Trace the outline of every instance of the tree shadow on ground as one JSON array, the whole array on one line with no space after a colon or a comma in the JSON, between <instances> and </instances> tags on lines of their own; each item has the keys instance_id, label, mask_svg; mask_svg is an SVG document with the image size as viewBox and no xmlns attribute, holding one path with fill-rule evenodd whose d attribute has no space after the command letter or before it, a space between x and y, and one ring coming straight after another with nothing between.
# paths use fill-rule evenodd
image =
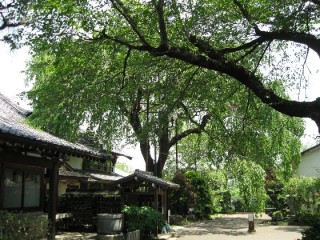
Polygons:
<instances>
[{"instance_id":1,"label":"tree shadow on ground","mask_svg":"<svg viewBox=\"0 0 320 240\"><path fill-rule=\"evenodd\" d=\"M237 216L231 215L230 217L226 216L217 218L210 220L198 222L194 222L186 225L177 229L176 233L181 236L186 235L203 235L211 233L212 234L220 234L236 236L242 236L252 234L248 232L248 222L247 215L243 214L241 215L235 215ZM296 226L297 227L287 226L279 226L276 230L282 231L295 232L303 229L303 228ZM260 228L270 226L269 224L263 224L271 219L262 218L260 219L255 219L255 226Z\"/></svg>"},{"instance_id":2,"label":"tree shadow on ground","mask_svg":"<svg viewBox=\"0 0 320 240\"><path fill-rule=\"evenodd\" d=\"M234 235L236 236L249 234L247 230L248 230L248 221L244 218L233 218L224 217L222 218L218 218L211 220L196 222L191 223L177 230L178 235L201 235L210 233L215 234L219 234Z\"/></svg>"}]
</instances>

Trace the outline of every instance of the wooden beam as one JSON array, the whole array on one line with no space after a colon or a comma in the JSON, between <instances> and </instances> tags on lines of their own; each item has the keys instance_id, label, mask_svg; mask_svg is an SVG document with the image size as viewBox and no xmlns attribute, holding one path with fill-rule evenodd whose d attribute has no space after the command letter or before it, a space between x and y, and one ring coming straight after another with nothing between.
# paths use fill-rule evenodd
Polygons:
<instances>
[{"instance_id":1,"label":"wooden beam","mask_svg":"<svg viewBox=\"0 0 320 240\"><path fill-rule=\"evenodd\" d=\"M159 206L158 197L158 188L156 187L154 191L154 208L157 212L158 210L158 204Z\"/></svg>"},{"instance_id":2,"label":"wooden beam","mask_svg":"<svg viewBox=\"0 0 320 240\"><path fill-rule=\"evenodd\" d=\"M53 240L55 239L56 229L56 217L57 209L58 189L58 182L59 166L59 162L57 161L53 163L53 168L49 170L49 195L48 214L48 218L50 226L49 237L48 235L48 240Z\"/></svg>"},{"instance_id":3,"label":"wooden beam","mask_svg":"<svg viewBox=\"0 0 320 240\"><path fill-rule=\"evenodd\" d=\"M21 154L19 153L7 151L5 151L0 153L0 162L9 163L14 163L26 165L37 166L44 168L53 168L53 160L37 157L30 156Z\"/></svg>"}]
</instances>

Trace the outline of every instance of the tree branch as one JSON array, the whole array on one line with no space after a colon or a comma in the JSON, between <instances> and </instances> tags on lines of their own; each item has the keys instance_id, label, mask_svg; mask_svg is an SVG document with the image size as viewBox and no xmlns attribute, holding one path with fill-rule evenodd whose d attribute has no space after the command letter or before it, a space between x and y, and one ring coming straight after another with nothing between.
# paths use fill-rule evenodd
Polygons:
<instances>
[{"instance_id":1,"label":"tree branch","mask_svg":"<svg viewBox=\"0 0 320 240\"><path fill-rule=\"evenodd\" d=\"M253 20L249 13L241 3L237 0L233 0L234 4L238 7L241 12L243 16L253 27L255 31L255 33L266 41L279 40L283 40L290 41L302 44L307 46L315 51L318 55L320 58L320 39L316 38L316 36L308 33L301 32L277 31L272 32L262 31ZM319 5L320 1L318 0L313 0L312 2Z\"/></svg>"},{"instance_id":2,"label":"tree branch","mask_svg":"<svg viewBox=\"0 0 320 240\"><path fill-rule=\"evenodd\" d=\"M255 48L257 46L262 44L262 43L266 41L261 37L259 37L250 42L244 44L234 48L225 48L218 51L223 54L231 53L239 51L244 50L251 48Z\"/></svg>"},{"instance_id":3,"label":"tree branch","mask_svg":"<svg viewBox=\"0 0 320 240\"><path fill-rule=\"evenodd\" d=\"M221 54L206 42L202 41L195 37L191 37L191 41L197 46L199 47L200 53L195 52L186 48L170 46L166 51L149 46L136 46L120 39L104 35L107 39L122 44L135 50L147 52L155 56L166 56L171 58L180 60L195 66L202 67L209 70L213 70L223 74L225 74L235 79L251 90L261 101L276 110L282 113L292 117L311 118L316 122L320 131L320 98L311 102L302 102L289 100L276 95L272 90L265 87L261 80L261 77L248 70L243 66L227 58ZM319 42L318 40L308 34L304 35L296 35L292 34L288 36L284 34L270 33L260 31L261 37L268 40L279 39L300 39L306 41L305 35L309 41L313 43L313 49L315 48L315 44ZM316 46L320 51L320 44Z\"/></svg>"},{"instance_id":4,"label":"tree branch","mask_svg":"<svg viewBox=\"0 0 320 240\"><path fill-rule=\"evenodd\" d=\"M197 127L184 131L181 133L174 136L169 142L169 147L171 147L177 143L177 142L186 137L192 134L200 134L204 131L206 126L210 119L210 115L208 114L207 114L203 116L200 124L193 119L192 118L189 113L187 108L183 103L181 104L189 120L196 125L197 125Z\"/></svg>"},{"instance_id":5,"label":"tree branch","mask_svg":"<svg viewBox=\"0 0 320 240\"><path fill-rule=\"evenodd\" d=\"M149 46L148 42L146 40L143 35L139 30L136 23L129 13L129 9L126 8L121 0L110 0L113 6L125 19L128 22L132 29L137 35L141 43L145 46Z\"/></svg>"},{"instance_id":6,"label":"tree branch","mask_svg":"<svg viewBox=\"0 0 320 240\"><path fill-rule=\"evenodd\" d=\"M164 10L163 12L164 4L164 0L159 0L157 4L155 0L153 0L154 5L157 12L158 17L158 21L160 33L160 36L161 40L159 48L166 50L168 47L168 39L166 27L164 16Z\"/></svg>"},{"instance_id":7,"label":"tree branch","mask_svg":"<svg viewBox=\"0 0 320 240\"><path fill-rule=\"evenodd\" d=\"M283 40L290 41L302 44L314 50L318 55L320 58L320 39L316 38L314 35L307 33L300 32L302 33L300 33L283 31L281 32L271 32L261 31L260 29L256 29L256 34L266 39L267 40Z\"/></svg>"}]
</instances>

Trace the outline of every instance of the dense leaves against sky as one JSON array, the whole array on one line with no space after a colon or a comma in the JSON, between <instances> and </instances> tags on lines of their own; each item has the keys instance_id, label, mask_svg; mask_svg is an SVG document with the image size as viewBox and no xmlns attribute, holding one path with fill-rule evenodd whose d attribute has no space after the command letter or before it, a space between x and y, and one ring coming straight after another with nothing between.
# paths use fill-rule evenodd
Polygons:
<instances>
[{"instance_id":1,"label":"dense leaves against sky","mask_svg":"<svg viewBox=\"0 0 320 240\"><path fill-rule=\"evenodd\" d=\"M181 140L205 132L208 145L212 146L207 156L220 156L222 162L234 155L258 161L260 155L264 164L284 161L288 165L299 153L298 139L302 132L301 122L294 118L287 117L279 113L294 117L310 117L320 126L320 108L319 99L311 102L290 101L286 91L294 86L302 86L302 77L296 69L302 68L309 49L320 54L319 33L319 1L266 1L256 0L246 1L230 0L166 1L162 0L140 1L113 0L107 1L66 0L34 1L15 1L21 8L17 15L27 23L21 36L31 48L33 55L28 74L29 80L36 83L29 95L34 105L33 123L62 136L75 138L81 124L97 132L104 143L125 138L134 141L138 141L148 169L152 171L157 169L160 174L173 146ZM150 144L155 145L158 153L156 169L150 151ZM3 19L13 19L8 9L1 12ZM10 42L16 40L9 35L5 38Z\"/></svg>"}]
</instances>

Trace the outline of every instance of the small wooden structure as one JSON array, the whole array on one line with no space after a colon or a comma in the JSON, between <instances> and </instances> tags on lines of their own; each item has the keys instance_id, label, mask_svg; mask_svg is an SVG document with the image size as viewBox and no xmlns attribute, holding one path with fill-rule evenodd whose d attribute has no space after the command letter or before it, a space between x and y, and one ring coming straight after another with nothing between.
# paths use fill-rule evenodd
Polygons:
<instances>
[{"instance_id":1,"label":"small wooden structure","mask_svg":"<svg viewBox=\"0 0 320 240\"><path fill-rule=\"evenodd\" d=\"M146 206L152 207L162 213L166 220L168 217L168 210L167 197L168 189L175 189L179 188L179 185L162 179L154 176L151 173L139 170L134 170L136 171L132 174L115 181L112 184L120 190L121 198L121 206L127 205Z\"/></svg>"}]
</instances>

